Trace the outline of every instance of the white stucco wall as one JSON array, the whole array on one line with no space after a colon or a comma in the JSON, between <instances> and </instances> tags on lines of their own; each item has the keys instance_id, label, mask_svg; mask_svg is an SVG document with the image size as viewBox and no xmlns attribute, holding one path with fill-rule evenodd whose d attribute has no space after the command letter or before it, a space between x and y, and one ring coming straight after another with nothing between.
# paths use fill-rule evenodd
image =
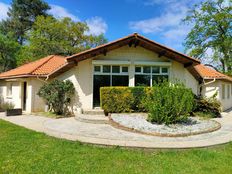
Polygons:
<instances>
[{"instance_id":1,"label":"white stucco wall","mask_svg":"<svg viewBox=\"0 0 232 174\"><path fill-rule=\"evenodd\" d=\"M73 67L73 68L57 77L57 79L62 80L68 80L72 81L76 90L75 95L75 97L73 105L74 113L77 108L92 109L92 97L93 99L92 92L92 88L93 90L92 83L92 65L91 60L86 60L78 63L78 66Z\"/></svg>"},{"instance_id":2,"label":"white stucco wall","mask_svg":"<svg viewBox=\"0 0 232 174\"><path fill-rule=\"evenodd\" d=\"M177 79L185 83L187 87L191 88L196 95L198 91L198 83L195 79L182 64L171 60L165 57L158 57L158 54L148 50L141 47L133 47L125 46L118 49L108 52L107 52L106 56L102 55L93 58L93 60L97 60L126 61L130 61L131 63L129 67L129 85L134 87L134 76L132 75L134 72L135 62L139 61L158 62L171 62L170 73L170 79ZM92 59L90 59L79 62L78 65L66 72L57 77L57 79L64 80L68 79L72 81L75 87L76 91L76 97L75 95L76 100L74 106L83 108L84 109L92 109L93 105L92 106L93 100L93 68Z\"/></svg>"},{"instance_id":3,"label":"white stucco wall","mask_svg":"<svg viewBox=\"0 0 232 174\"><path fill-rule=\"evenodd\" d=\"M17 108L21 108L21 88L20 84L22 84L18 81L1 81L0 84L1 97L3 98L3 101L13 103L16 109ZM7 86L10 84L12 84L12 95L8 95L7 92Z\"/></svg>"},{"instance_id":4,"label":"white stucco wall","mask_svg":"<svg viewBox=\"0 0 232 174\"><path fill-rule=\"evenodd\" d=\"M37 93L39 89L43 84L42 82L35 78L26 78L24 79L14 79L5 81L3 80L0 81L0 93L3 98L4 101L13 103L15 106L15 108L22 108L23 106L23 82L27 82L26 103L26 108L25 112L28 113L42 111L44 111L45 105L44 101L37 95ZM7 95L7 86L10 82L12 85L12 95L10 96Z\"/></svg>"},{"instance_id":5,"label":"white stucco wall","mask_svg":"<svg viewBox=\"0 0 232 174\"><path fill-rule=\"evenodd\" d=\"M202 95L205 97L212 97L216 92L217 94L216 98L221 102L222 106L222 110L224 111L228 109L232 108L232 87L231 89L232 83L227 82L219 80L216 80L216 81L207 85L203 86L202 91ZM222 93L222 85L224 84L226 88L225 89L225 97L223 100ZM229 99L228 96L228 91L227 89L229 85Z\"/></svg>"},{"instance_id":6,"label":"white stucco wall","mask_svg":"<svg viewBox=\"0 0 232 174\"><path fill-rule=\"evenodd\" d=\"M31 102L31 111L34 112L41 112L45 111L45 103L43 99L37 95L38 92L40 88L41 87L46 83L41 80L39 80L35 78L30 80L31 91L31 95L30 99L34 102Z\"/></svg>"}]
</instances>

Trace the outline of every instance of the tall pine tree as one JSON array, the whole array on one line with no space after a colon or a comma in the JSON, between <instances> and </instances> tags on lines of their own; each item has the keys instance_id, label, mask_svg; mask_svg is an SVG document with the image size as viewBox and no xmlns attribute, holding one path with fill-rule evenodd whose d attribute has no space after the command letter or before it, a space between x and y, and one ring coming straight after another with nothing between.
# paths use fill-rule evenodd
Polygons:
<instances>
[{"instance_id":1,"label":"tall pine tree","mask_svg":"<svg viewBox=\"0 0 232 174\"><path fill-rule=\"evenodd\" d=\"M22 45L24 44L26 39L25 34L31 29L34 22L37 16L48 16L47 12L50 8L50 7L47 3L42 0L13 0L10 8L8 14L8 18L0 23L0 29L2 33L6 34L10 32L18 42L21 46Z\"/></svg>"}]
</instances>

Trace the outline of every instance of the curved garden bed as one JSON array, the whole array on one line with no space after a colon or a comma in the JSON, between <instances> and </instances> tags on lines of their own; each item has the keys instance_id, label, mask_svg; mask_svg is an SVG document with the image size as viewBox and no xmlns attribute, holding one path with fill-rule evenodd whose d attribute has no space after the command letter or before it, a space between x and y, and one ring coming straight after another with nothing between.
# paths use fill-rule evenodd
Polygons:
<instances>
[{"instance_id":1,"label":"curved garden bed","mask_svg":"<svg viewBox=\"0 0 232 174\"><path fill-rule=\"evenodd\" d=\"M111 114L110 118L110 122L112 126L125 130L149 135L169 137L180 137L194 135L212 132L217 130L221 128L221 124L213 120L204 120L200 119L197 117L189 117L188 121L183 123L168 125L151 123L146 120L147 116L146 114Z\"/></svg>"}]
</instances>

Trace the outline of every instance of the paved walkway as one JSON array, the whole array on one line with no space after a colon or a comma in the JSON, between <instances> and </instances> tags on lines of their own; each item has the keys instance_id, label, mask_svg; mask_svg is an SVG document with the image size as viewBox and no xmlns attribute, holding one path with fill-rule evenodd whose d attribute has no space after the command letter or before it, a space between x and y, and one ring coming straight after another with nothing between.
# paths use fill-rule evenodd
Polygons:
<instances>
[{"instance_id":1,"label":"paved walkway","mask_svg":"<svg viewBox=\"0 0 232 174\"><path fill-rule=\"evenodd\" d=\"M183 148L204 147L222 144L232 141L232 112L226 114L224 113L222 118L214 119L221 123L222 127L220 130L210 133L185 137L160 137L144 135L125 131L117 129L113 127L108 124L96 124L79 122L73 118L54 119L45 117L29 115L23 116L6 117L2 112L0 115L0 119L2 119L21 126L40 132L44 132L48 135L60 138L71 140L76 140L87 143L102 145L110 145L131 147L154 148Z\"/></svg>"}]
</instances>

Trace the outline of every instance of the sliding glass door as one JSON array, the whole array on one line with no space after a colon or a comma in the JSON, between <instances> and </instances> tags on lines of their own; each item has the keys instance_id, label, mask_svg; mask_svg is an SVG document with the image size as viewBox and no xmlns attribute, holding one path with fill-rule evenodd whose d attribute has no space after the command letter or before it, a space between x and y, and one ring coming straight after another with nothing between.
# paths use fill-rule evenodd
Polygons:
<instances>
[{"instance_id":1,"label":"sliding glass door","mask_svg":"<svg viewBox=\"0 0 232 174\"><path fill-rule=\"evenodd\" d=\"M128 86L129 82L128 68L127 66L111 65L94 65L93 88L93 106L96 107L100 106L100 89L101 87L114 86Z\"/></svg>"}]
</instances>

